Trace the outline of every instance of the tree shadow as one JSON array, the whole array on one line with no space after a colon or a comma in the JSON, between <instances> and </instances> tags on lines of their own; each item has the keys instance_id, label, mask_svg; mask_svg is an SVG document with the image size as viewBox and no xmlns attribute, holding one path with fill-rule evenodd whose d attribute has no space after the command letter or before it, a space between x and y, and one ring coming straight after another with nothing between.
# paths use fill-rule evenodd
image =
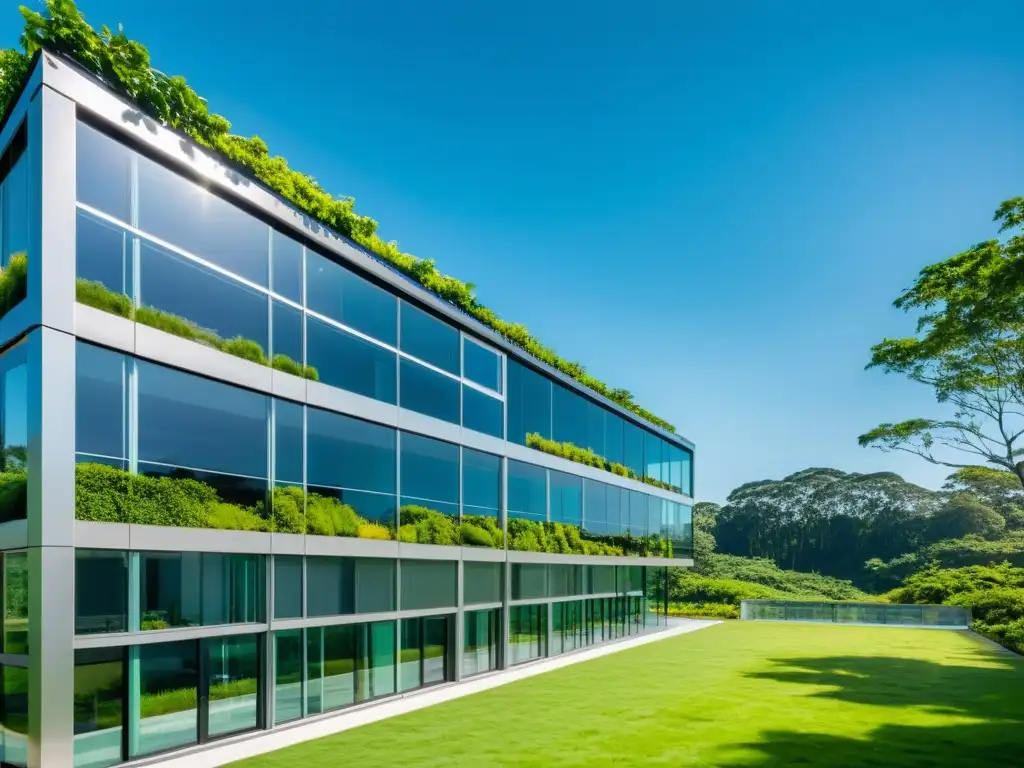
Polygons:
<instances>
[{"instance_id":1,"label":"tree shadow","mask_svg":"<svg viewBox=\"0 0 1024 768\"><path fill-rule=\"evenodd\" d=\"M1024 766L1024 660L979 643L972 651L949 655L942 663L913 658L848 656L772 659L775 669L748 673L749 678L817 688L814 692L798 691L793 692L853 704L914 710L925 714L955 717L961 721L937 726L890 723L877 727L861 738L809 732L776 730L761 732L756 742L733 745L744 756L734 762L715 763L724 768L775 768L798 765L854 767L869 766ZM853 719L859 716L852 710L848 716Z\"/></svg>"}]
</instances>

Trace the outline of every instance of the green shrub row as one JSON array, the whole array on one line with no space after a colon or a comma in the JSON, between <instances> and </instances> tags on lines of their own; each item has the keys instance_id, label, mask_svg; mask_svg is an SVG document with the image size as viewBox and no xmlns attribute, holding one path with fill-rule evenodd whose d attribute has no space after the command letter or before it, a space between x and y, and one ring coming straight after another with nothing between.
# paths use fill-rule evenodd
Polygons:
<instances>
[{"instance_id":1,"label":"green shrub row","mask_svg":"<svg viewBox=\"0 0 1024 768\"><path fill-rule=\"evenodd\" d=\"M509 550L563 554L574 554L616 556L630 555L645 557L673 557L673 546L670 540L655 536L633 538L629 536L596 536L583 531L576 525L553 522L543 522L509 517L508 522L508 546Z\"/></svg>"},{"instance_id":2,"label":"green shrub row","mask_svg":"<svg viewBox=\"0 0 1024 768\"><path fill-rule=\"evenodd\" d=\"M180 316L150 307L135 307L127 295L110 291L102 283L78 278L76 282L76 300L81 303L204 345L261 365L269 366L281 371L315 381L319 379L316 368L295 361L283 354L279 354L268 360L262 346L256 341L242 337L224 339L216 333Z\"/></svg>"},{"instance_id":3,"label":"green shrub row","mask_svg":"<svg viewBox=\"0 0 1024 768\"><path fill-rule=\"evenodd\" d=\"M740 614L739 605L724 603L706 603L669 603L667 612L669 616L688 618L705 618L738 619Z\"/></svg>"},{"instance_id":4,"label":"green shrub row","mask_svg":"<svg viewBox=\"0 0 1024 768\"><path fill-rule=\"evenodd\" d=\"M179 76L168 76L151 68L147 47L126 37L120 29L115 33L105 27L98 33L88 24L72 0L45 0L45 14L21 7L26 26L21 39L24 52L8 49L0 51L0 109L7 111L28 73L31 57L43 47L67 56L136 103L144 113L226 157L236 168L252 176L317 221L354 240L402 273L539 359L649 421L673 432L675 427L634 402L629 390L612 388L589 374L581 363L567 361L533 337L525 325L505 321L477 300L473 286L440 272L433 261L402 252L395 241L384 241L377 233L377 221L356 213L352 197L334 198L311 177L289 168L285 158L271 155L265 142L257 136L249 138L229 134L230 124L224 117L210 112L205 101Z\"/></svg>"},{"instance_id":5,"label":"green shrub row","mask_svg":"<svg viewBox=\"0 0 1024 768\"><path fill-rule=\"evenodd\" d=\"M12 255L6 268L0 271L0 317L5 315L27 296L27 256L23 252Z\"/></svg>"},{"instance_id":6,"label":"green shrub row","mask_svg":"<svg viewBox=\"0 0 1024 768\"><path fill-rule=\"evenodd\" d=\"M595 453L591 448L582 448L568 442L559 442L542 437L539 433L530 433L525 436L527 446L571 461L604 470L617 475L637 480L649 485L682 494L681 488L659 480L643 475L638 475L634 470L620 463L613 462Z\"/></svg>"},{"instance_id":7,"label":"green shrub row","mask_svg":"<svg viewBox=\"0 0 1024 768\"><path fill-rule=\"evenodd\" d=\"M697 565L700 575L716 579L728 579L757 584L777 590L790 596L805 596L817 599L865 601L875 599L857 588L849 581L819 574L784 570L778 567L774 561L764 558L754 558L710 553L701 558Z\"/></svg>"}]
</instances>

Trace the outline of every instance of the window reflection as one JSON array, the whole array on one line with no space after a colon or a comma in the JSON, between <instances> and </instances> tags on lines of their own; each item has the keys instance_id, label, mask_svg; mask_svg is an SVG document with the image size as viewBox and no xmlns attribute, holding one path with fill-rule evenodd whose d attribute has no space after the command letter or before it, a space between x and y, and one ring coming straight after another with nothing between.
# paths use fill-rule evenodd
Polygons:
<instances>
[{"instance_id":1,"label":"window reflection","mask_svg":"<svg viewBox=\"0 0 1024 768\"><path fill-rule=\"evenodd\" d=\"M25 518L27 513L28 435L28 378L27 347L25 343L20 343L7 351L0 359L0 492L0 522Z\"/></svg>"},{"instance_id":2,"label":"window reflection","mask_svg":"<svg viewBox=\"0 0 1024 768\"><path fill-rule=\"evenodd\" d=\"M545 377L509 358L507 364L508 390L507 394L508 416L508 440L525 446L527 434L536 433L545 438L551 439L552 382Z\"/></svg>"},{"instance_id":3,"label":"window reflection","mask_svg":"<svg viewBox=\"0 0 1024 768\"><path fill-rule=\"evenodd\" d=\"M399 405L404 408L455 424L459 424L460 418L460 384L458 380L451 378L403 357L400 363L401 380Z\"/></svg>"},{"instance_id":4,"label":"window reflection","mask_svg":"<svg viewBox=\"0 0 1024 768\"><path fill-rule=\"evenodd\" d=\"M460 374L459 332L453 327L417 308L402 301L401 306L401 325L400 348L405 352L423 361L456 375Z\"/></svg>"},{"instance_id":5,"label":"window reflection","mask_svg":"<svg viewBox=\"0 0 1024 768\"><path fill-rule=\"evenodd\" d=\"M277 230L271 230L271 259L272 263L271 288L274 292L297 303L301 303L303 299L303 249L302 245Z\"/></svg>"},{"instance_id":6,"label":"window reflection","mask_svg":"<svg viewBox=\"0 0 1024 768\"><path fill-rule=\"evenodd\" d=\"M307 307L311 310L376 339L392 346L397 345L397 298L342 266L313 251L306 250L306 293Z\"/></svg>"},{"instance_id":7,"label":"window reflection","mask_svg":"<svg viewBox=\"0 0 1024 768\"><path fill-rule=\"evenodd\" d=\"M76 126L76 168L77 200L100 210L126 223L131 223L130 203L131 199L131 169L133 153L130 149L79 120Z\"/></svg>"},{"instance_id":8,"label":"window reflection","mask_svg":"<svg viewBox=\"0 0 1024 768\"><path fill-rule=\"evenodd\" d=\"M459 544L459 446L409 433L401 433L401 519L400 540L408 542L453 545Z\"/></svg>"},{"instance_id":9,"label":"window reflection","mask_svg":"<svg viewBox=\"0 0 1024 768\"><path fill-rule=\"evenodd\" d=\"M463 545L504 548L504 538L499 517L501 483L500 470L501 461L499 457L469 449L462 448L463 512L461 531Z\"/></svg>"},{"instance_id":10,"label":"window reflection","mask_svg":"<svg viewBox=\"0 0 1024 768\"><path fill-rule=\"evenodd\" d=\"M307 364L316 368L321 382L368 397L392 404L396 404L397 388L396 353L310 317L306 317Z\"/></svg>"},{"instance_id":11,"label":"window reflection","mask_svg":"<svg viewBox=\"0 0 1024 768\"><path fill-rule=\"evenodd\" d=\"M499 438L503 438L504 426L504 405L501 400L479 391L463 383L462 388L462 421L464 427Z\"/></svg>"},{"instance_id":12,"label":"window reflection","mask_svg":"<svg viewBox=\"0 0 1024 768\"><path fill-rule=\"evenodd\" d=\"M76 220L76 276L81 279L100 283L114 293L129 295L133 294L130 251L132 240L123 229L79 209Z\"/></svg>"},{"instance_id":13,"label":"window reflection","mask_svg":"<svg viewBox=\"0 0 1024 768\"><path fill-rule=\"evenodd\" d=\"M500 394L502 392L501 379L502 357L498 353L475 342L467 337L464 341L463 348L463 374L465 378Z\"/></svg>"}]
</instances>

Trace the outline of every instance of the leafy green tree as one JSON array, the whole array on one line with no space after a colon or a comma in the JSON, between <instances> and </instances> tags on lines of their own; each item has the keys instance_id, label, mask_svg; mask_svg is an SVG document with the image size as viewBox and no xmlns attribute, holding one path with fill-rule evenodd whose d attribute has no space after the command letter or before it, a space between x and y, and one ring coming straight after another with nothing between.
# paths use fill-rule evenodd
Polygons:
<instances>
[{"instance_id":1,"label":"leafy green tree","mask_svg":"<svg viewBox=\"0 0 1024 768\"><path fill-rule=\"evenodd\" d=\"M1005 530L1005 520L995 511L970 495L958 493L952 496L949 501L933 514L928 523L928 535L934 540L955 539L970 535L975 535L985 538L995 538Z\"/></svg>"},{"instance_id":2,"label":"leafy green tree","mask_svg":"<svg viewBox=\"0 0 1024 768\"><path fill-rule=\"evenodd\" d=\"M939 465L965 469L981 462L1013 473L1024 486L1024 349L1024 203L1024 197L1004 202L994 214L1002 232L1012 232L1004 241L990 239L950 258L923 268L913 286L896 299L894 305L903 311L920 311L915 337L886 339L873 347L869 366L899 374L932 388L938 402L949 409L952 417L940 419L918 417L895 423L884 423L859 437L860 445L909 452Z\"/></svg>"},{"instance_id":3,"label":"leafy green tree","mask_svg":"<svg viewBox=\"0 0 1024 768\"><path fill-rule=\"evenodd\" d=\"M708 562L715 551L716 547L715 531L717 524L717 516L721 506L717 504L706 502L698 502L693 507L693 541L695 566L698 571L702 570L704 563Z\"/></svg>"},{"instance_id":4,"label":"leafy green tree","mask_svg":"<svg viewBox=\"0 0 1024 768\"><path fill-rule=\"evenodd\" d=\"M997 512L1005 519L1007 530L1024 530L1024 491L1016 474L1006 470L990 467L972 466L957 470L948 477L943 489L955 493L965 493L969 494Z\"/></svg>"}]
</instances>

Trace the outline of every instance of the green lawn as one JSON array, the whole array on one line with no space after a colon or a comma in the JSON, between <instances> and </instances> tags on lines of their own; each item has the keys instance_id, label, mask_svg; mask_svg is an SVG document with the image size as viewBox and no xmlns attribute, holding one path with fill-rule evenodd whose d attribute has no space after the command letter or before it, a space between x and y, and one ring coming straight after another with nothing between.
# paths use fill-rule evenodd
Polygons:
<instances>
[{"instance_id":1,"label":"green lawn","mask_svg":"<svg viewBox=\"0 0 1024 768\"><path fill-rule=\"evenodd\" d=\"M401 766L580 766L689 765L742 767L851 766L1018 766L1024 764L1024 660L962 633L943 631L732 622L606 657L239 763L247 768L290 766L317 768L345 764L369 768Z\"/></svg>"}]
</instances>

